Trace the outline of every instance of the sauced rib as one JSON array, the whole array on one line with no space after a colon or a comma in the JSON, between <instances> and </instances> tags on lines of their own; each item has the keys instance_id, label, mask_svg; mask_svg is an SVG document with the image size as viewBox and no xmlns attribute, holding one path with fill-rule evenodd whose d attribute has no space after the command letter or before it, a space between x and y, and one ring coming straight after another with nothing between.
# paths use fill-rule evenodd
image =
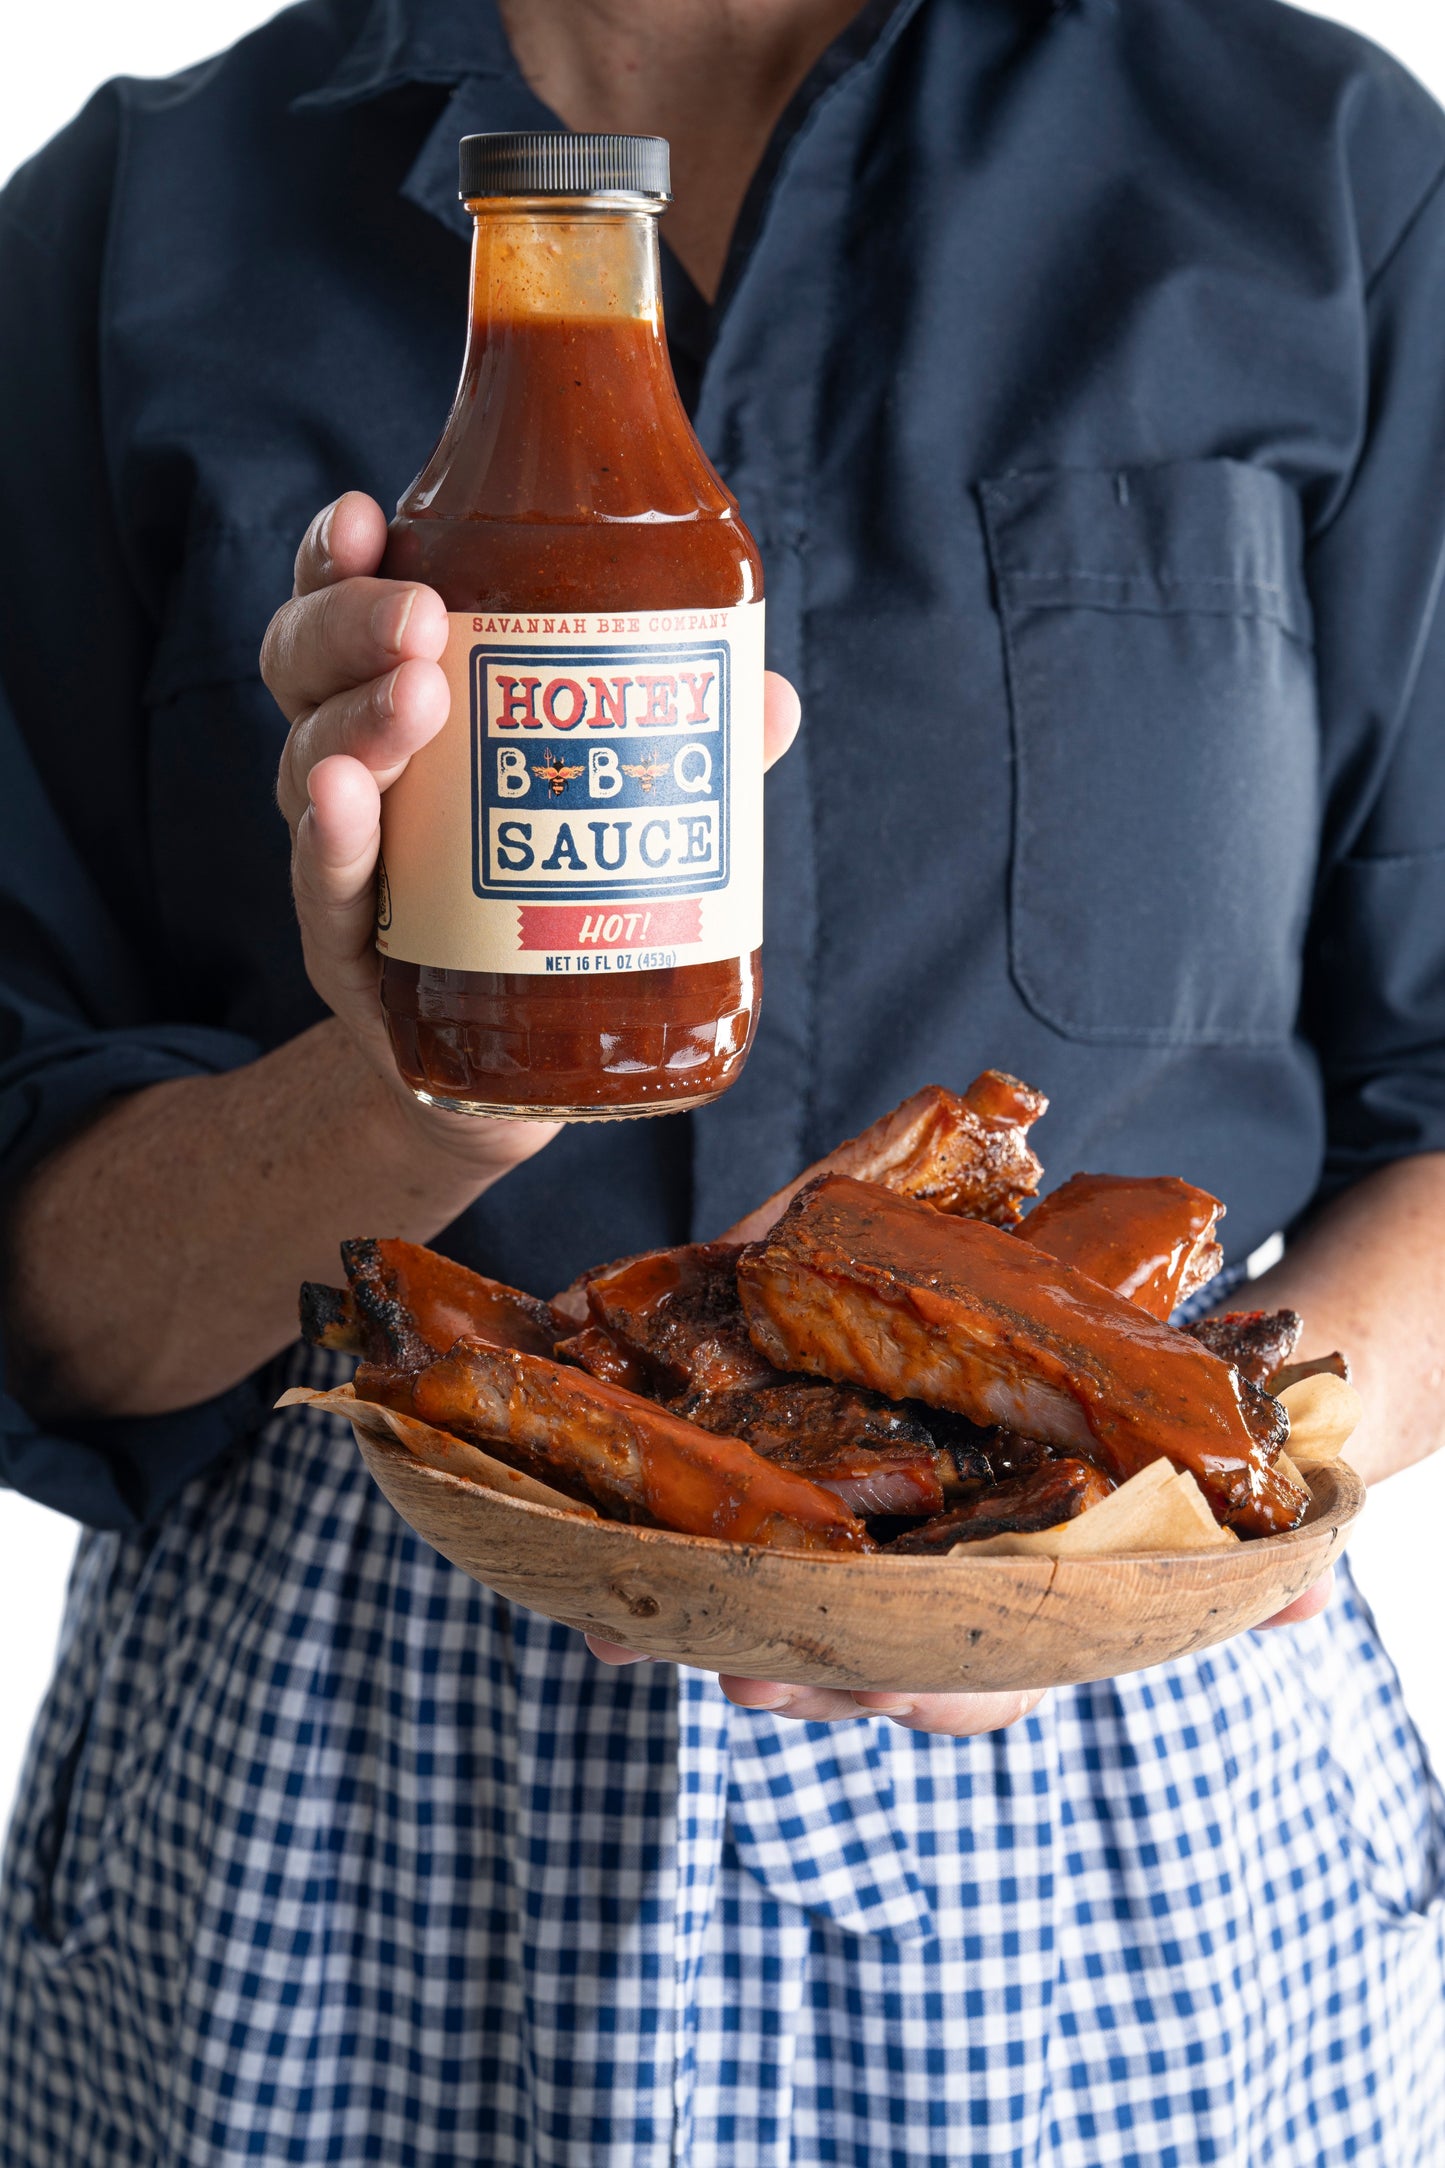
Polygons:
<instances>
[{"instance_id":1,"label":"sauced rib","mask_svg":"<svg viewBox=\"0 0 1445 2168\"><path fill-rule=\"evenodd\" d=\"M356 1377L356 1392L479 1445L613 1515L690 1533L783 1548L855 1552L873 1548L864 1528L835 1494L765 1459L740 1439L717 1437L647 1400L556 1362L465 1338L444 1357L416 1371L362 1365Z\"/></svg>"},{"instance_id":2,"label":"sauced rib","mask_svg":"<svg viewBox=\"0 0 1445 2168\"><path fill-rule=\"evenodd\" d=\"M1026 1240L1157 1317L1167 1319L1180 1304L1215 1277L1224 1259L1213 1230L1225 1207L1211 1195L1175 1177L1140 1178L1079 1173L1035 1206L1017 1231Z\"/></svg>"},{"instance_id":3,"label":"sauced rib","mask_svg":"<svg viewBox=\"0 0 1445 2168\"><path fill-rule=\"evenodd\" d=\"M796 1194L826 1171L877 1184L940 1210L1004 1225L1017 1221L1024 1202L1036 1192L1043 1168L1027 1142L1027 1130L1047 1110L1047 1097L1003 1072L988 1069L961 1096L936 1085L925 1088L813 1165L735 1226L721 1239L738 1244L759 1240L776 1224Z\"/></svg>"},{"instance_id":4,"label":"sauced rib","mask_svg":"<svg viewBox=\"0 0 1445 2168\"><path fill-rule=\"evenodd\" d=\"M1202 1319L1185 1328L1197 1340L1235 1368L1254 1385L1268 1386L1275 1373L1291 1361L1303 1331L1303 1318L1291 1309L1277 1312L1226 1313Z\"/></svg>"},{"instance_id":5,"label":"sauced rib","mask_svg":"<svg viewBox=\"0 0 1445 2168\"><path fill-rule=\"evenodd\" d=\"M941 1513L950 1496L962 1487L952 1454L937 1445L927 1428L891 1403L854 1388L791 1380L778 1385L691 1394L676 1404L676 1412L708 1430L740 1437L776 1465L787 1467L837 1494L859 1515L923 1516Z\"/></svg>"},{"instance_id":6,"label":"sauced rib","mask_svg":"<svg viewBox=\"0 0 1445 2168\"><path fill-rule=\"evenodd\" d=\"M601 1326L590 1324L556 1344L553 1353L558 1360L574 1364L596 1377L634 1392L650 1396L653 1377L650 1365Z\"/></svg>"},{"instance_id":7,"label":"sauced rib","mask_svg":"<svg viewBox=\"0 0 1445 2168\"><path fill-rule=\"evenodd\" d=\"M736 1286L737 1247L721 1244L687 1246L648 1253L587 1278L586 1291L592 1319L633 1355L643 1358L658 1373L663 1391L720 1390L775 1381L776 1373L755 1348L743 1319Z\"/></svg>"},{"instance_id":8,"label":"sauced rib","mask_svg":"<svg viewBox=\"0 0 1445 2168\"><path fill-rule=\"evenodd\" d=\"M978 1492L964 1504L917 1529L905 1532L888 1546L890 1554L924 1555L946 1553L959 1543L984 1540L1000 1534L1038 1532L1073 1519L1109 1494L1114 1486L1097 1464L1077 1457L1047 1460L1034 1470Z\"/></svg>"},{"instance_id":9,"label":"sauced rib","mask_svg":"<svg viewBox=\"0 0 1445 2168\"><path fill-rule=\"evenodd\" d=\"M302 1284L300 1303L302 1335L309 1343L361 1355L369 1362L412 1368L445 1352L464 1334L531 1353L549 1354L558 1336L568 1328L547 1303L476 1273L427 1248L400 1239L365 1239L342 1242L341 1253L349 1284L345 1291L310 1282Z\"/></svg>"},{"instance_id":10,"label":"sauced rib","mask_svg":"<svg viewBox=\"0 0 1445 2168\"><path fill-rule=\"evenodd\" d=\"M1001 1483L1012 1478L1032 1473L1043 1463L1055 1457L1050 1447L1041 1441L1023 1436L1006 1428L1001 1428L988 1439L986 1455L994 1480Z\"/></svg>"},{"instance_id":11,"label":"sauced rib","mask_svg":"<svg viewBox=\"0 0 1445 2168\"><path fill-rule=\"evenodd\" d=\"M348 1289L308 1281L302 1283L299 1300L299 1319L302 1338L310 1345L334 1351L360 1355L365 1352L360 1325Z\"/></svg>"},{"instance_id":12,"label":"sauced rib","mask_svg":"<svg viewBox=\"0 0 1445 2168\"><path fill-rule=\"evenodd\" d=\"M874 1187L829 1174L801 1194L770 1238L747 1252L737 1270L742 1303L758 1347L777 1365L955 1409L975 1422L998 1424L1099 1463L1120 1482L1162 1455L1194 1474L1219 1519L1246 1535L1275 1534L1299 1524L1309 1501L1272 1463L1278 1404L1248 1405L1236 1373L1201 1346L1033 1246L977 1221L943 1215Z\"/></svg>"}]
</instances>

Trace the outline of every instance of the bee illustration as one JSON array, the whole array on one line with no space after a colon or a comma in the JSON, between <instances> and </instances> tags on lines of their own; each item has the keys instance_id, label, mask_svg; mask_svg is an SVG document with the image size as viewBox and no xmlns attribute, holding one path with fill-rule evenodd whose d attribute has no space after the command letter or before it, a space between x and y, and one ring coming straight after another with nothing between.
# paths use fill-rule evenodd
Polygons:
<instances>
[{"instance_id":1,"label":"bee illustration","mask_svg":"<svg viewBox=\"0 0 1445 2168\"><path fill-rule=\"evenodd\" d=\"M569 783L584 773L583 765L566 765L559 754L553 751L544 763L533 765L532 771L537 777L546 781L550 796L557 797L563 795Z\"/></svg>"},{"instance_id":2,"label":"bee illustration","mask_svg":"<svg viewBox=\"0 0 1445 2168\"><path fill-rule=\"evenodd\" d=\"M659 761L650 753L645 761L637 764L621 763L622 773L639 783L644 793L650 794L655 782L667 772L666 764Z\"/></svg>"}]
</instances>

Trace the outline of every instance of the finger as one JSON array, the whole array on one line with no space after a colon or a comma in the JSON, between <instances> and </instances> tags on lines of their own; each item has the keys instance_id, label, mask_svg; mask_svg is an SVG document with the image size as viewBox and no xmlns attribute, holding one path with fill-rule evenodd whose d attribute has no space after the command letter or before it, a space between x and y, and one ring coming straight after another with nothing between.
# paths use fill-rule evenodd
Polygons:
<instances>
[{"instance_id":1,"label":"finger","mask_svg":"<svg viewBox=\"0 0 1445 2168\"><path fill-rule=\"evenodd\" d=\"M297 826L292 867L293 891L310 968L330 971L365 960L370 965L374 943L375 873L379 849L380 792L373 774L359 762L338 754L318 764L310 774L307 807Z\"/></svg>"},{"instance_id":2,"label":"finger","mask_svg":"<svg viewBox=\"0 0 1445 2168\"><path fill-rule=\"evenodd\" d=\"M718 1681L726 1697L738 1707L804 1721L857 1721L861 1714L853 1696L846 1692L759 1681L723 1675Z\"/></svg>"},{"instance_id":3,"label":"finger","mask_svg":"<svg viewBox=\"0 0 1445 2168\"><path fill-rule=\"evenodd\" d=\"M907 1694L860 1691L851 1697L863 1713L885 1715L905 1728L937 1736L968 1737L1010 1726L1033 1711L1044 1700L1046 1689L1023 1692L987 1694Z\"/></svg>"},{"instance_id":4,"label":"finger","mask_svg":"<svg viewBox=\"0 0 1445 2168\"><path fill-rule=\"evenodd\" d=\"M789 681L778 673L767 671L764 678L764 768L769 769L786 753L796 737L801 718L801 704L797 692Z\"/></svg>"},{"instance_id":5,"label":"finger","mask_svg":"<svg viewBox=\"0 0 1445 2168\"><path fill-rule=\"evenodd\" d=\"M602 1639L589 1633L584 1636L588 1648L595 1657L608 1665L621 1666L651 1660L640 1653Z\"/></svg>"},{"instance_id":6,"label":"finger","mask_svg":"<svg viewBox=\"0 0 1445 2168\"><path fill-rule=\"evenodd\" d=\"M1328 1606L1332 1598L1334 1583L1334 1570L1331 1566L1306 1592L1278 1614L1263 1623L1259 1631L1305 1623L1321 1614Z\"/></svg>"},{"instance_id":7,"label":"finger","mask_svg":"<svg viewBox=\"0 0 1445 2168\"><path fill-rule=\"evenodd\" d=\"M308 528L297 553L294 570L294 593L301 597L343 579L377 572L386 544L387 522L379 503L361 491L348 491L317 514Z\"/></svg>"},{"instance_id":8,"label":"finger","mask_svg":"<svg viewBox=\"0 0 1445 2168\"><path fill-rule=\"evenodd\" d=\"M445 650L448 628L446 609L433 589L415 584L358 577L281 606L268 625L261 652L261 675L283 713L292 724L328 699L381 677L409 658L435 664Z\"/></svg>"},{"instance_id":9,"label":"finger","mask_svg":"<svg viewBox=\"0 0 1445 2168\"><path fill-rule=\"evenodd\" d=\"M445 675L435 663L410 660L380 678L333 697L294 725L284 745L277 780L277 800L284 817L294 829L307 804L308 778L318 763L337 754L360 761L373 775L380 789L389 787L411 756L440 731L449 713L450 696Z\"/></svg>"}]
</instances>

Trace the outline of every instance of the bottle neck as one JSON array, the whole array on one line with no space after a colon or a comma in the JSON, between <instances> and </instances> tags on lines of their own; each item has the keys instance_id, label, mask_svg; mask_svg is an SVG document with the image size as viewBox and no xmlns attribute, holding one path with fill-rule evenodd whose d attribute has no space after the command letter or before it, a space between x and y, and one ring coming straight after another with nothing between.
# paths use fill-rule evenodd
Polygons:
<instances>
[{"instance_id":1,"label":"bottle neck","mask_svg":"<svg viewBox=\"0 0 1445 2168\"><path fill-rule=\"evenodd\" d=\"M663 329L656 211L608 200L530 198L475 203L470 324L462 380L437 452L400 509L409 516L530 521L693 519L725 515L732 503L701 453L677 393Z\"/></svg>"},{"instance_id":2,"label":"bottle neck","mask_svg":"<svg viewBox=\"0 0 1445 2168\"><path fill-rule=\"evenodd\" d=\"M504 199L473 204L471 319L467 367L478 363L487 345L507 336L515 327L565 323L574 334L607 337L623 325L648 334L665 369L656 210L620 207L604 199Z\"/></svg>"}]
</instances>

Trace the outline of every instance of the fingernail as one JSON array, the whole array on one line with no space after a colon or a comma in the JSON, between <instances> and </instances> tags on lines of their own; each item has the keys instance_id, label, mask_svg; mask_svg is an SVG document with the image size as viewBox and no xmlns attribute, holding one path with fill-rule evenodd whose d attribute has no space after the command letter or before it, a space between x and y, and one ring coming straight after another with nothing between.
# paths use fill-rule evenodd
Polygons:
<instances>
[{"instance_id":1,"label":"fingernail","mask_svg":"<svg viewBox=\"0 0 1445 2168\"><path fill-rule=\"evenodd\" d=\"M905 1697L888 1697L880 1695L874 1695L866 1698L855 1696L867 1713L896 1717L913 1714L916 1704L912 1699Z\"/></svg>"},{"instance_id":2,"label":"fingernail","mask_svg":"<svg viewBox=\"0 0 1445 2168\"><path fill-rule=\"evenodd\" d=\"M770 1695L753 1701L745 1705L759 1713L781 1713L791 1706L795 1698L794 1693L788 1690L778 1690Z\"/></svg>"},{"instance_id":3,"label":"fingernail","mask_svg":"<svg viewBox=\"0 0 1445 2168\"><path fill-rule=\"evenodd\" d=\"M324 570L330 570L333 562L331 542L335 516L338 507L339 499L327 509L316 538L316 549Z\"/></svg>"},{"instance_id":4,"label":"fingernail","mask_svg":"<svg viewBox=\"0 0 1445 2168\"><path fill-rule=\"evenodd\" d=\"M395 713L395 689L400 667L396 669L377 681L374 698L377 714L383 719L390 719Z\"/></svg>"},{"instance_id":5,"label":"fingernail","mask_svg":"<svg viewBox=\"0 0 1445 2168\"><path fill-rule=\"evenodd\" d=\"M417 590L409 588L400 596L390 595L382 599L375 607L372 621L374 635L380 645L392 651L399 651L415 603Z\"/></svg>"}]
</instances>

